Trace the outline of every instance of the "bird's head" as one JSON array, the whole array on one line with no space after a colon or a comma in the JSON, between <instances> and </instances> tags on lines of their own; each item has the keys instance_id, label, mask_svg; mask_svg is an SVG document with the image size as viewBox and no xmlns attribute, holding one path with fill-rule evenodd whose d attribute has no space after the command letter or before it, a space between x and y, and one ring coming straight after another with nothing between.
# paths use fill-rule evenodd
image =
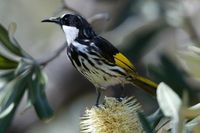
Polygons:
<instances>
[{"instance_id":1,"label":"bird's head","mask_svg":"<svg viewBox=\"0 0 200 133\"><path fill-rule=\"evenodd\" d=\"M75 14L64 14L60 17L52 17L48 19L43 20L42 22L49 22L59 24L65 33L68 43L69 43L78 37L80 38L84 38L89 39L95 35L95 34L90 25L87 21L86 19L79 15Z\"/></svg>"},{"instance_id":2,"label":"bird's head","mask_svg":"<svg viewBox=\"0 0 200 133\"><path fill-rule=\"evenodd\" d=\"M42 22L50 22L58 24L62 26L74 27L78 29L81 29L88 26L89 24L82 16L75 14L64 14L60 17L52 17L48 19L43 20Z\"/></svg>"}]
</instances>

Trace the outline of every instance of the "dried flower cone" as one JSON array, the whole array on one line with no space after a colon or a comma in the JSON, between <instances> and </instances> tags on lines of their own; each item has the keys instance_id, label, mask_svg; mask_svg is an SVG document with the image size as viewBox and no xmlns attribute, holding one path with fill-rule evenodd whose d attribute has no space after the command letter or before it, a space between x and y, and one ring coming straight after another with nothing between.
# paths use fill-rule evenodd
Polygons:
<instances>
[{"instance_id":1,"label":"dried flower cone","mask_svg":"<svg viewBox=\"0 0 200 133\"><path fill-rule=\"evenodd\" d=\"M137 113L140 109L140 105L132 98L134 97L129 98L125 98L121 99L123 101L119 101L115 98L107 97L105 97L105 102L103 105L99 105L99 107L94 106L90 109L86 110L84 115L81 119L81 124L80 122L81 128L81 132L84 133L140 133L142 132L142 128L138 118Z\"/></svg>"}]
</instances>

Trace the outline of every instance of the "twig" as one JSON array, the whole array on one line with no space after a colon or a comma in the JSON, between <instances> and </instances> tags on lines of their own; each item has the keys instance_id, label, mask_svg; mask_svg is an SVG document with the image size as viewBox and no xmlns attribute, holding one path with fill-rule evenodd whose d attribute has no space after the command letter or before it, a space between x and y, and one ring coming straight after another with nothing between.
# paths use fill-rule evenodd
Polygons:
<instances>
[{"instance_id":1,"label":"twig","mask_svg":"<svg viewBox=\"0 0 200 133\"><path fill-rule=\"evenodd\" d=\"M67 46L66 42L59 48L58 48L56 52L46 59L39 61L38 61L40 65L44 67L49 63L59 56L61 53Z\"/></svg>"}]
</instances>

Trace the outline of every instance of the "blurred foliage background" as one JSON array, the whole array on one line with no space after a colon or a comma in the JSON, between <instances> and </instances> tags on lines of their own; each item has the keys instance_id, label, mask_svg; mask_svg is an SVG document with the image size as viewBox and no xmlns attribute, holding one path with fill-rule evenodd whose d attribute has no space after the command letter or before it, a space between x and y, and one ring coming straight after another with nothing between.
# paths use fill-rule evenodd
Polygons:
<instances>
[{"instance_id":1,"label":"blurred foliage background","mask_svg":"<svg viewBox=\"0 0 200 133\"><path fill-rule=\"evenodd\" d=\"M16 39L22 48L37 61L43 60L55 53L55 51L61 47L65 41L64 34L58 26L40 23L42 19L54 16L58 16L67 12L77 12L92 21L92 25L96 32L107 39L134 62L139 73L152 79L157 82L164 81L173 88L177 88L175 91L182 97L182 88L190 93L190 105L199 102L200 58L200 41L199 39L200 27L199 23L200 19L200 4L199 0L104 0L45 0L41 1L21 0L16 1L12 0L0 0L0 22L6 29L11 22L17 23L17 29L14 35ZM94 105L96 96L94 87L75 70L67 58L66 51L62 51L61 55L51 62L42 69L47 75L48 79L47 85L45 89L50 106L53 108L55 116L47 124L39 120L33 107L24 111L27 105L27 93L23 98L21 103L15 115L11 125L7 132L14 133L48 133L62 132L65 133L79 132L79 120L86 107L90 107ZM131 86L127 85L125 95L130 96L134 95L142 105L146 115L154 112L157 107L157 101L141 91ZM106 90L105 95L110 96L117 96L119 88L117 86L114 90ZM1 46L0 52L5 54L5 49ZM95 15L101 15L100 19L95 19ZM13 59L17 57L10 55Z\"/></svg>"}]
</instances>

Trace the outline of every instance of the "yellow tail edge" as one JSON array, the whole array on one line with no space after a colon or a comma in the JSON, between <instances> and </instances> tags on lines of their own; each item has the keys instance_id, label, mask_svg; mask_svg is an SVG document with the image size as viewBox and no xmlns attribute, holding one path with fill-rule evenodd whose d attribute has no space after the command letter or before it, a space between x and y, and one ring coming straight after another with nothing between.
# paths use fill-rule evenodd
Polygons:
<instances>
[{"instance_id":1,"label":"yellow tail edge","mask_svg":"<svg viewBox=\"0 0 200 133\"><path fill-rule=\"evenodd\" d=\"M156 95L156 91L158 84L157 84L154 82L144 77L137 75L138 76L134 77L133 82L133 84L140 88L144 90L148 93L154 96Z\"/></svg>"}]
</instances>

